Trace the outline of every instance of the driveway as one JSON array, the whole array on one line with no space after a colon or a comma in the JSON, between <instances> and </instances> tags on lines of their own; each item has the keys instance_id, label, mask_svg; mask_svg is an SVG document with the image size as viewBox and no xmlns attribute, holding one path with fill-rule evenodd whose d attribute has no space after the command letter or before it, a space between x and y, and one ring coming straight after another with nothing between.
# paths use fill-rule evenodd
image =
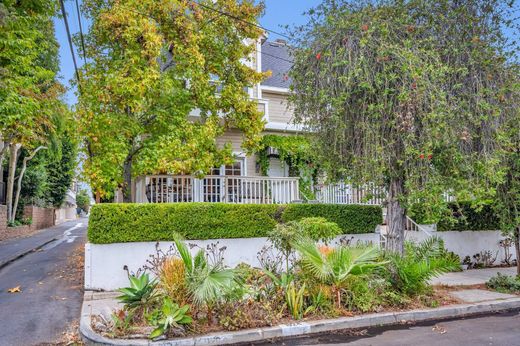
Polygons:
<instances>
[{"instance_id":1,"label":"driveway","mask_svg":"<svg viewBox=\"0 0 520 346\"><path fill-rule=\"evenodd\" d=\"M33 345L65 343L68 337L67 331L79 318L83 294L83 252L86 234L87 219L80 219L40 232L34 236L0 244L0 250L5 258L8 254L14 255L21 252L20 248L38 247L39 241L54 239L42 247L19 258L7 264L0 269L0 318L1 322L0 335L0 345ZM8 294L8 290L19 286L21 292Z\"/></svg>"}]
</instances>

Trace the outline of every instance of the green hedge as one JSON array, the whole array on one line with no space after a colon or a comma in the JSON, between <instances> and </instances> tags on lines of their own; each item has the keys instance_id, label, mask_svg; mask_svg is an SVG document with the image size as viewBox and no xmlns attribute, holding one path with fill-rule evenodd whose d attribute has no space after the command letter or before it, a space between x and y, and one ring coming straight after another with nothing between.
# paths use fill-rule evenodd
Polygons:
<instances>
[{"instance_id":1,"label":"green hedge","mask_svg":"<svg viewBox=\"0 0 520 346\"><path fill-rule=\"evenodd\" d=\"M498 230L500 226L499 218L495 213L492 205L484 205L479 209L473 208L471 202L448 203L448 209L446 213L437 223L437 231L465 231ZM425 223L426 216L423 210L416 206L413 211L412 218L419 223Z\"/></svg>"},{"instance_id":2,"label":"green hedge","mask_svg":"<svg viewBox=\"0 0 520 346\"><path fill-rule=\"evenodd\" d=\"M293 220L311 216L321 216L338 224L345 233L362 233L373 232L376 226L382 222L382 211L380 207L352 205L315 205L305 204L283 205L245 205L214 203L179 203L177 204L99 204L92 207L88 229L88 238L91 243L104 244L119 242L162 241L172 240L174 233L178 233L188 239L248 238L253 237L265 237L270 230L279 222Z\"/></svg>"},{"instance_id":3,"label":"green hedge","mask_svg":"<svg viewBox=\"0 0 520 346\"><path fill-rule=\"evenodd\" d=\"M287 205L282 215L282 220L286 222L294 220L299 220L306 217L324 217L329 221L337 223L339 227L343 230L344 234L354 234L374 232L376 226L382 224L382 208L378 206L355 205L307 204L292 204Z\"/></svg>"},{"instance_id":4,"label":"green hedge","mask_svg":"<svg viewBox=\"0 0 520 346\"><path fill-rule=\"evenodd\" d=\"M484 205L479 211L472 208L471 202L461 202L457 203L451 203L449 206L452 215L444 218L440 220L437 226L438 231L462 231L471 230L475 231L488 230L496 230L500 229L500 222L491 205Z\"/></svg>"}]
</instances>

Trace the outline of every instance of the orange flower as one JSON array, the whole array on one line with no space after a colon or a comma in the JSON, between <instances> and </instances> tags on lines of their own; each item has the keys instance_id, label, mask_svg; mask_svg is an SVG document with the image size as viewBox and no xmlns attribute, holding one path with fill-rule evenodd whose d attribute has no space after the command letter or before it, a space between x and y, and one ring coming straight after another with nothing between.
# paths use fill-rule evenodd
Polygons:
<instances>
[{"instance_id":1,"label":"orange flower","mask_svg":"<svg viewBox=\"0 0 520 346\"><path fill-rule=\"evenodd\" d=\"M319 246L318 249L322 255L323 254L325 256L329 255L330 253L334 251L334 249L328 246L322 245L324 246Z\"/></svg>"},{"instance_id":2,"label":"orange flower","mask_svg":"<svg viewBox=\"0 0 520 346\"><path fill-rule=\"evenodd\" d=\"M319 60L321 59L321 53L317 53L316 55L316 59Z\"/></svg>"}]
</instances>

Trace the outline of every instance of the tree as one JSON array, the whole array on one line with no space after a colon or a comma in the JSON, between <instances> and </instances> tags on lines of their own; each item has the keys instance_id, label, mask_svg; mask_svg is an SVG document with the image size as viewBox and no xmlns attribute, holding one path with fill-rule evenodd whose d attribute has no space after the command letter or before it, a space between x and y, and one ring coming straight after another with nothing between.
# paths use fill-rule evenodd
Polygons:
<instances>
[{"instance_id":1,"label":"tree","mask_svg":"<svg viewBox=\"0 0 520 346\"><path fill-rule=\"evenodd\" d=\"M56 0L33 0L31 1L5 1L0 4L0 44L3 48L0 52L0 72L2 76L0 92L0 134L4 143L0 153L0 168L6 153L9 153L9 167L6 202L9 221L13 221L16 214L14 190L16 165L21 147L34 150L44 144L54 132L55 125L62 113L63 105L59 98L64 88L55 80L58 69L58 46L55 39L52 18L57 11ZM18 188L21 184L22 175L19 179Z\"/></svg>"},{"instance_id":2,"label":"tree","mask_svg":"<svg viewBox=\"0 0 520 346\"><path fill-rule=\"evenodd\" d=\"M67 190L71 188L75 176L77 149L77 145L72 136L67 133L60 134L60 139L57 150L50 150L49 154L46 158L45 168L48 173L47 183L48 187L46 195L49 204L57 208L61 207L66 197Z\"/></svg>"},{"instance_id":3,"label":"tree","mask_svg":"<svg viewBox=\"0 0 520 346\"><path fill-rule=\"evenodd\" d=\"M76 196L76 201L77 207L84 211L86 213L88 213L90 206L90 198L87 191L83 189L79 190Z\"/></svg>"},{"instance_id":4,"label":"tree","mask_svg":"<svg viewBox=\"0 0 520 346\"><path fill-rule=\"evenodd\" d=\"M78 112L80 116L81 132L86 138L85 149L87 158L84 167L86 176L95 192L101 197L109 196L117 187L122 187L125 203L132 200L131 180L133 176L154 173L179 173L203 175L213 167L232 160L230 145L220 149L214 140L230 126L244 131L246 148L254 148L258 142L263 125L262 118L254 101L249 98L247 88L251 88L263 78L263 74L243 62L254 52L255 43L262 33L259 28L246 22L255 22L262 9L249 1L239 2L235 0L211 1L171 0L160 2L150 0L140 1L101 1L89 0L84 2L85 13L92 23L85 40L88 61L81 72ZM199 115L190 117L195 112Z\"/></svg>"},{"instance_id":5,"label":"tree","mask_svg":"<svg viewBox=\"0 0 520 346\"><path fill-rule=\"evenodd\" d=\"M387 209L388 238L387 245L389 250L402 253L407 208L418 200L433 206L446 205L441 197L446 191L467 196L470 189L472 197L493 187L477 185L495 168L492 154L495 150L497 129L508 111L502 88L510 54L503 32L510 6L498 1L478 0L463 2L449 0L435 1L376 1L358 2L327 0L311 12L310 23L294 32L298 48L294 51L293 88L291 99L295 106L295 121L304 123L313 133L329 176L349 179L358 184L373 183L385 186L388 192Z\"/></svg>"}]
</instances>

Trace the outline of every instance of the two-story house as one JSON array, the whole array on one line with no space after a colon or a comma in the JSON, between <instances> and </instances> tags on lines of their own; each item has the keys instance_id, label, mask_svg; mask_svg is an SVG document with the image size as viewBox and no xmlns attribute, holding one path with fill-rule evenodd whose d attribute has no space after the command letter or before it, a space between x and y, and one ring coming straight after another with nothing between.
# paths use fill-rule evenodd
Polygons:
<instances>
[{"instance_id":1,"label":"two-story house","mask_svg":"<svg viewBox=\"0 0 520 346\"><path fill-rule=\"evenodd\" d=\"M214 168L204 179L199 179L189 176L171 176L165 175L140 177L136 179L134 190L135 201L143 203L150 202L189 202L193 201L208 202L255 203L288 203L300 199L298 177L289 177L289 167L277 157L276 152L270 154L267 176L263 176L257 162L256 154L247 155L242 148L242 132L232 129L216 140L218 144L223 145L227 143L231 143L235 159L234 164ZM258 102L259 110L264 114L265 124L264 134L278 134L289 135L296 134L302 131L302 127L294 124L292 120L293 113L288 103L289 88L290 84L289 71L291 67L291 58L287 44L282 40L271 41L264 39L257 43L256 56L251 60L252 67L264 72L270 71L271 76L249 90L250 97Z\"/></svg>"}]
</instances>

